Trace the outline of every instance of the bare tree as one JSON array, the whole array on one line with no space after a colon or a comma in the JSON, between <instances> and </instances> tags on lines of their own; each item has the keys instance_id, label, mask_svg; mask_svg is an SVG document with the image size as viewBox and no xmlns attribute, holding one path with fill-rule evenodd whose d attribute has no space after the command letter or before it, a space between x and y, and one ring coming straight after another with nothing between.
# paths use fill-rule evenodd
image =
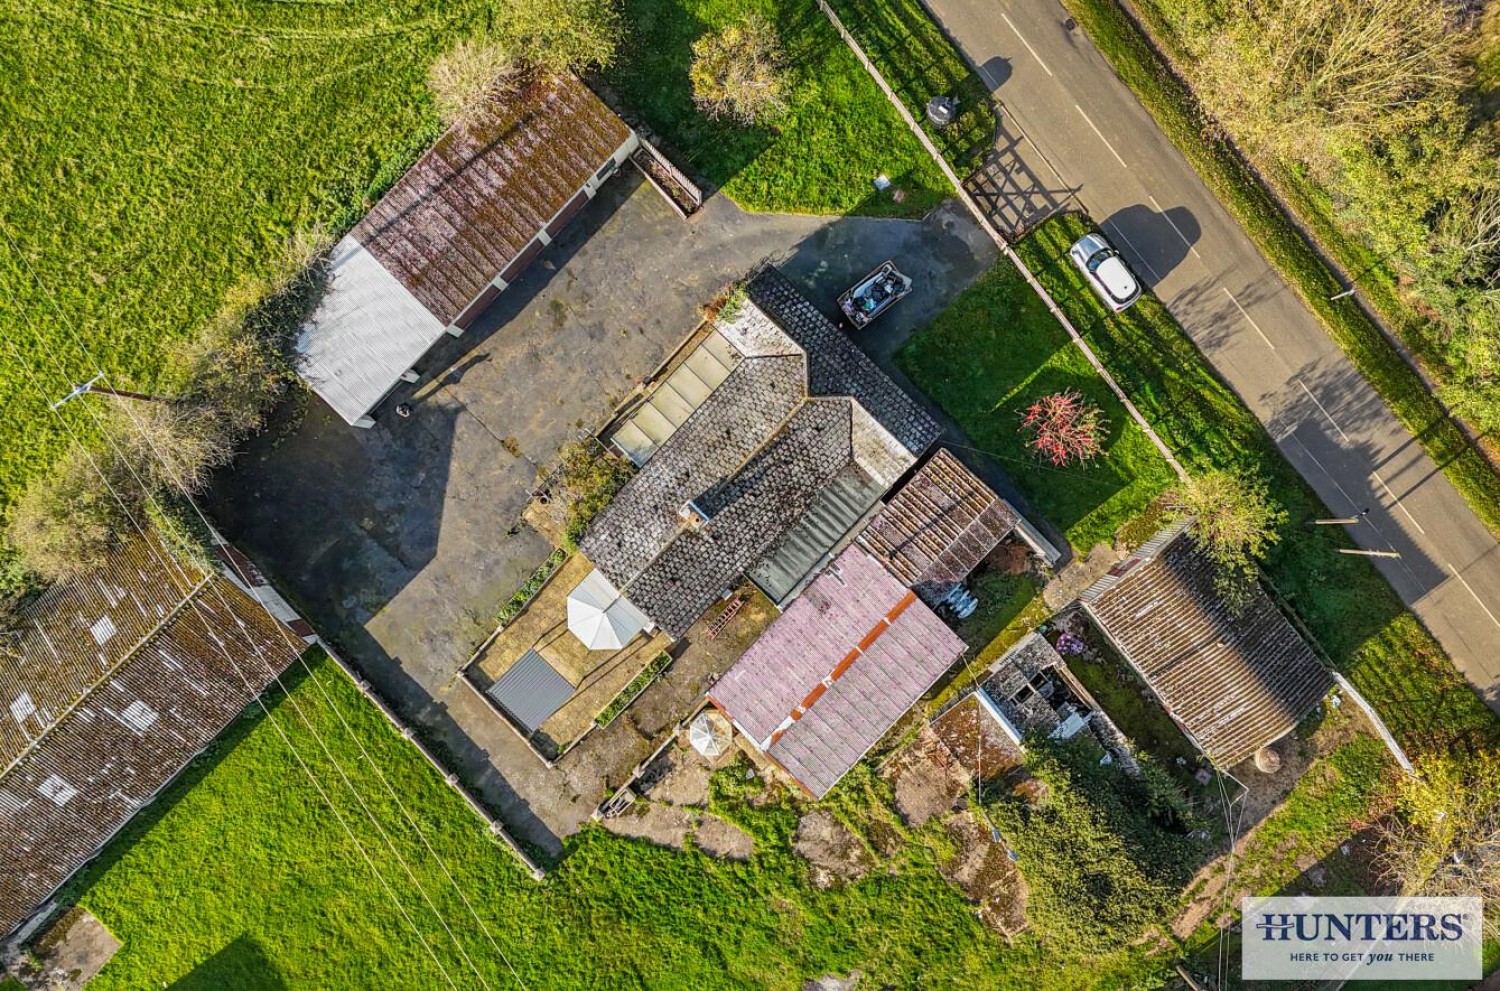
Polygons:
<instances>
[{"instance_id":1,"label":"bare tree","mask_svg":"<svg viewBox=\"0 0 1500 991\"><path fill-rule=\"evenodd\" d=\"M729 118L747 125L767 122L786 111L785 58L774 26L760 14L751 14L741 21L700 37L692 46L693 55L690 76L695 103L707 116Z\"/></svg>"},{"instance_id":2,"label":"bare tree","mask_svg":"<svg viewBox=\"0 0 1500 991\"><path fill-rule=\"evenodd\" d=\"M1098 406L1084 399L1079 392L1070 390L1049 394L1033 402L1022 415L1021 430L1027 437L1027 447L1044 459L1057 466L1090 461L1101 453L1104 439L1107 433L1107 424Z\"/></svg>"},{"instance_id":3,"label":"bare tree","mask_svg":"<svg viewBox=\"0 0 1500 991\"><path fill-rule=\"evenodd\" d=\"M519 64L508 47L492 40L461 39L447 51L434 60L429 69L427 82L439 114L447 126L473 120L506 95L519 72Z\"/></svg>"}]
</instances>

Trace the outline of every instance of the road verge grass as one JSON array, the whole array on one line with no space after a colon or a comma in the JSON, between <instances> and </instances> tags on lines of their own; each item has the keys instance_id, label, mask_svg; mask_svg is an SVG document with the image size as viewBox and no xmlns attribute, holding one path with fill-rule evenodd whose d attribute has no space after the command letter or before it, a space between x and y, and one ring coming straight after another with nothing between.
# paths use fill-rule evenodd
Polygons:
<instances>
[{"instance_id":1,"label":"road verge grass","mask_svg":"<svg viewBox=\"0 0 1500 991\"><path fill-rule=\"evenodd\" d=\"M1118 0L1062 0L1098 48L1209 187L1318 318L1358 371L1368 380L1490 530L1500 536L1500 475L1447 412L1379 327L1353 299L1329 300L1345 288L1230 142L1209 136L1209 122L1189 88L1173 71ZM1358 272L1374 264L1368 254L1349 250L1341 260ZM1333 249L1349 248L1348 239L1339 237L1324 242ZM1388 292L1376 301L1383 311L1391 301ZM1328 225L1316 225L1315 234L1328 235Z\"/></svg>"},{"instance_id":2,"label":"road verge grass","mask_svg":"<svg viewBox=\"0 0 1500 991\"><path fill-rule=\"evenodd\" d=\"M1451 663L1427 629L1403 605L1392 588L1367 560L1337 552L1354 545L1339 527L1309 527L1307 521L1331 515L1311 489L1284 458L1264 428L1221 379L1161 304L1149 296L1121 315L1108 314L1066 258L1067 246L1090 227L1081 216L1070 214L1048 220L1018 247L1019 254L1071 319L1131 399L1189 470L1235 469L1256 471L1267 478L1275 498L1287 509L1289 518L1264 567L1274 586L1334 664L1374 704L1403 745L1414 754L1453 747L1493 746L1500 741L1500 723Z\"/></svg>"}]
</instances>

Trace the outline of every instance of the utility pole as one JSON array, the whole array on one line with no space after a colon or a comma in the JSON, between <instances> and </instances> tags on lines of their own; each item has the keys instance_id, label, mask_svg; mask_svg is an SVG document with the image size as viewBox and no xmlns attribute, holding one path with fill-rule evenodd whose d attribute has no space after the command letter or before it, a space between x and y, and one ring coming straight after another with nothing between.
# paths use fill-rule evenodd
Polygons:
<instances>
[{"instance_id":1,"label":"utility pole","mask_svg":"<svg viewBox=\"0 0 1500 991\"><path fill-rule=\"evenodd\" d=\"M1398 551L1337 548L1339 553L1350 555L1399 559L1402 555Z\"/></svg>"}]
</instances>

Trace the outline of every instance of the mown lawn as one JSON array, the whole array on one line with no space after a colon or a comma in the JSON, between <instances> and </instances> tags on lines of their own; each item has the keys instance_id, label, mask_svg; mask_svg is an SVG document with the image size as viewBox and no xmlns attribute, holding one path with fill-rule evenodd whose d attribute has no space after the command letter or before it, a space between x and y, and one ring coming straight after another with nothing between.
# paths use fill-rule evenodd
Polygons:
<instances>
[{"instance_id":1,"label":"mown lawn","mask_svg":"<svg viewBox=\"0 0 1500 991\"><path fill-rule=\"evenodd\" d=\"M896 358L903 370L957 422L977 446L996 458L1033 505L1064 532L1073 548L1082 555L1101 542L1110 542L1121 524L1140 513L1174 479L1173 472L1021 276L1005 261L958 297L937 319L917 333ZM1045 394L1074 389L1102 407L1109 426L1103 455L1090 464L1054 467L1030 453L1018 428L1026 405Z\"/></svg>"},{"instance_id":2,"label":"mown lawn","mask_svg":"<svg viewBox=\"0 0 1500 991\"><path fill-rule=\"evenodd\" d=\"M632 35L623 61L608 77L624 99L690 159L692 166L738 203L750 210L829 214L859 213L892 216L920 216L950 194L943 176L815 5L799 0L623 0ZM694 109L688 77L692 42L705 33L732 23L755 11L775 24L789 59L789 112L769 125L750 127L708 119ZM882 172L893 180L893 189L878 193L872 182ZM904 190L905 200L898 203L892 196L894 189Z\"/></svg>"},{"instance_id":3,"label":"mown lawn","mask_svg":"<svg viewBox=\"0 0 1500 991\"><path fill-rule=\"evenodd\" d=\"M67 438L44 404L93 372L74 340L75 331L118 386L146 391L167 387L166 357L212 316L235 285L269 274L290 236L318 226L336 234L351 224L439 133L424 83L428 63L457 39L492 21L503 5L496 0L288 3L212 0L206 3L78 4L47 0L0 0L0 116L10 123L0 155L6 198L0 225L20 246L25 261L0 237L0 327L45 380L35 389L8 347L0 347L0 518L26 481L51 463ZM629 0L625 7L630 37L609 77L650 122L669 135L728 195L757 210L920 214L943 196L942 177L815 8L785 0ZM796 61L793 111L777 128L746 130L702 122L691 108L686 77L688 45L699 33L755 8L776 20ZM883 170L909 193L903 204L876 193L870 181ZM84 425L89 419L73 409L69 421ZM48 289L34 285L28 264Z\"/></svg>"},{"instance_id":4,"label":"mown lawn","mask_svg":"<svg viewBox=\"0 0 1500 991\"><path fill-rule=\"evenodd\" d=\"M1353 544L1338 527L1308 528L1307 521L1330 514L1282 455L1262 426L1219 378L1192 342L1154 298L1147 297L1120 316L1107 314L1066 258L1066 247L1089 227L1084 217L1066 214L1043 225L1019 247L1022 256L1081 331L1124 390L1190 471L1232 467L1257 471L1269 479L1274 497L1288 510L1289 518L1265 568L1275 587L1336 667L1375 705L1398 738L1413 754L1456 746L1493 746L1500 741L1500 721L1486 708L1433 639L1368 561L1336 552Z\"/></svg>"},{"instance_id":5,"label":"mown lawn","mask_svg":"<svg viewBox=\"0 0 1500 991\"><path fill-rule=\"evenodd\" d=\"M718 861L697 852L680 853L590 830L573 840L563 863L541 885L530 880L475 816L330 662L322 662L263 718L246 717L221 748L143 816L78 885L82 903L124 941L124 948L90 988L234 988L238 991L446 987L445 971L458 987L517 988L501 951L527 988L797 989L807 977L857 968L878 976L882 986L1068 989L1119 987L1124 973L1162 972L1168 961L1142 962L1140 947L1082 962L1026 937L1010 948L980 924L960 895L935 872L930 848L920 845L860 882L835 890L817 890L787 841L796 814L781 803L753 809L722 788L715 804L757 836L757 854L745 863ZM422 934L415 936L348 835L295 762L277 726L301 754ZM361 744L417 820L441 867L358 750ZM837 811L861 800L863 771L829 799ZM353 800L340 775L353 780L370 815ZM450 925L452 937L441 926L426 897ZM316 726L330 757L307 725Z\"/></svg>"}]
</instances>

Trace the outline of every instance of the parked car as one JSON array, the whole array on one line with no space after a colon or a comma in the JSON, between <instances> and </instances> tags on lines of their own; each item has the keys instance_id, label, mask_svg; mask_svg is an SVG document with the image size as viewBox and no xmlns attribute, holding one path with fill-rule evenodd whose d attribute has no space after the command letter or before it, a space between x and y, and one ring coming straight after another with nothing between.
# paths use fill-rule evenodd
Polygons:
<instances>
[{"instance_id":1,"label":"parked car","mask_svg":"<svg viewBox=\"0 0 1500 991\"><path fill-rule=\"evenodd\" d=\"M871 272L838 298L839 309L855 328L863 328L911 292L913 283L911 278L898 271L893 262L888 260Z\"/></svg>"},{"instance_id":2,"label":"parked car","mask_svg":"<svg viewBox=\"0 0 1500 991\"><path fill-rule=\"evenodd\" d=\"M1069 254L1070 258L1112 311L1121 312L1138 300L1142 292L1140 282L1127 266L1117 250L1112 247L1101 233L1089 233L1070 246Z\"/></svg>"}]
</instances>

